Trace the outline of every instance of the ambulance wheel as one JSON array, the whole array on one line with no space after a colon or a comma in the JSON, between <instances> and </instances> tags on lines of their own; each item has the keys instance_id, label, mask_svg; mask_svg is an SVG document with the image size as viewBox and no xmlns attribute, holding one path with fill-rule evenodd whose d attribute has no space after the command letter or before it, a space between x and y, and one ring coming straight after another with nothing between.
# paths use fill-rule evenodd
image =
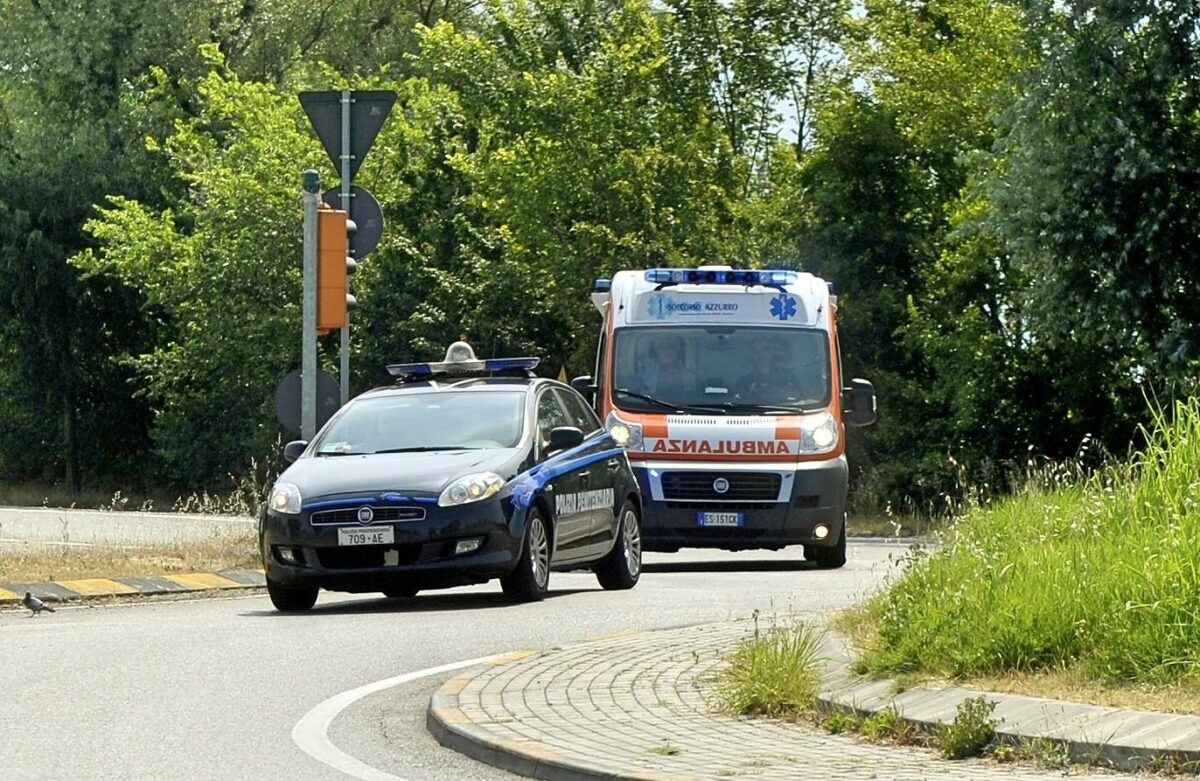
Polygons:
<instances>
[{"instance_id":1,"label":"ambulance wheel","mask_svg":"<svg viewBox=\"0 0 1200 781\"><path fill-rule=\"evenodd\" d=\"M267 577L266 582L268 594L273 605L279 612L303 612L311 609L317 600L319 589L315 587L305 587L293 588L287 587Z\"/></svg>"},{"instance_id":2,"label":"ambulance wheel","mask_svg":"<svg viewBox=\"0 0 1200 781\"><path fill-rule=\"evenodd\" d=\"M804 546L805 559L815 562L818 569L834 569L841 568L846 562L846 541L845 524L844 522L837 542L832 546Z\"/></svg>"},{"instance_id":3,"label":"ambulance wheel","mask_svg":"<svg viewBox=\"0 0 1200 781\"><path fill-rule=\"evenodd\" d=\"M640 533L640 519L636 505L627 499L620 510L617 539L611 552L596 566L595 571L600 584L604 590L625 590L633 588L639 580L642 563L642 549Z\"/></svg>"},{"instance_id":4,"label":"ambulance wheel","mask_svg":"<svg viewBox=\"0 0 1200 781\"><path fill-rule=\"evenodd\" d=\"M547 593L550 570L550 538L545 521L540 511L535 508L531 510L517 565L513 571L500 579L503 592L511 600L517 602L541 601Z\"/></svg>"}]
</instances>

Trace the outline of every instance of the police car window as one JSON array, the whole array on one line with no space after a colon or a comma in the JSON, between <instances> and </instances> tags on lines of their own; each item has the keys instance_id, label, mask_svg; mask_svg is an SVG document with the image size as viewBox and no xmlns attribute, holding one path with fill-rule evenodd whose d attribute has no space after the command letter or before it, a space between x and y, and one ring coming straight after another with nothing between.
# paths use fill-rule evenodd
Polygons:
<instances>
[{"instance_id":1,"label":"police car window","mask_svg":"<svg viewBox=\"0 0 1200 781\"><path fill-rule=\"evenodd\" d=\"M538 398L537 415L538 449L540 454L549 443L551 431L557 427L576 425L569 420L561 405L557 400L555 394L550 391L546 391Z\"/></svg>"},{"instance_id":2,"label":"police car window","mask_svg":"<svg viewBox=\"0 0 1200 781\"><path fill-rule=\"evenodd\" d=\"M521 437L523 424L524 392L486 391L465 392L441 391L442 392L389 394L357 400L347 407L322 435L317 447L318 455L340 455L451 449L486 449L515 447Z\"/></svg>"},{"instance_id":3,"label":"police car window","mask_svg":"<svg viewBox=\"0 0 1200 781\"><path fill-rule=\"evenodd\" d=\"M577 427L586 435L592 433L600 428L599 420L582 399L574 394L560 390L556 391L571 421L570 425Z\"/></svg>"}]
</instances>

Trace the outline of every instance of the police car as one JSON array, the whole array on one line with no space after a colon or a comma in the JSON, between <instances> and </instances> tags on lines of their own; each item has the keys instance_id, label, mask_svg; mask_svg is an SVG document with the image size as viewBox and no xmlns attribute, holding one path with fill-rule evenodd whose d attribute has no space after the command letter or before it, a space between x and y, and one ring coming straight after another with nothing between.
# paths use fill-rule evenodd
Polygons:
<instances>
[{"instance_id":1,"label":"police car","mask_svg":"<svg viewBox=\"0 0 1200 781\"><path fill-rule=\"evenodd\" d=\"M537 358L478 360L467 343L452 344L444 362L388 366L398 384L361 394L338 411L311 442L289 442L284 452L291 465L278 479L260 516L260 545L270 599L281 612L311 609L320 589L353 592L381 592L390 597L409 597L421 590L500 580L504 593L517 602L539 600L546 594L551 570L593 568L604 589L631 589L641 572L641 504L638 486L616 432L606 431L583 397L566 385L533 375Z\"/></svg>"}]
</instances>

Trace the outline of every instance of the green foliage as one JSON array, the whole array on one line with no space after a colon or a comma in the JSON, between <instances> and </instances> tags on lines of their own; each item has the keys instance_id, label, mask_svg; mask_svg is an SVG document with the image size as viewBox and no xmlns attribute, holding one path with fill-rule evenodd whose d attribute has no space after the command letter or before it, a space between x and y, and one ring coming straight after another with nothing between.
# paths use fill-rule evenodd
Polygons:
<instances>
[{"instance_id":1,"label":"green foliage","mask_svg":"<svg viewBox=\"0 0 1200 781\"><path fill-rule=\"evenodd\" d=\"M998 723L991 715L997 703L982 696L964 699L957 708L955 717L951 723L942 726L937 732L935 742L943 758L954 760L979 756L995 737L995 729Z\"/></svg>"},{"instance_id":2,"label":"green foliage","mask_svg":"<svg viewBox=\"0 0 1200 781\"><path fill-rule=\"evenodd\" d=\"M897 709L893 706L875 712L863 719L861 723L861 732L863 736L872 741L889 741L902 744L914 743L918 737L917 729L910 723L904 720Z\"/></svg>"},{"instance_id":3,"label":"green foliage","mask_svg":"<svg viewBox=\"0 0 1200 781\"><path fill-rule=\"evenodd\" d=\"M728 667L723 673L719 688L719 695L726 709L736 714L795 718L810 712L813 707L820 682L821 664L819 655L820 635L807 625L775 627L760 632L756 615L754 635L737 646L731 654Z\"/></svg>"},{"instance_id":4,"label":"green foliage","mask_svg":"<svg viewBox=\"0 0 1200 781\"><path fill-rule=\"evenodd\" d=\"M862 720L854 716L842 713L831 713L821 721L821 727L830 734L840 734L853 733L861 731L862 725Z\"/></svg>"},{"instance_id":5,"label":"green foliage","mask_svg":"<svg viewBox=\"0 0 1200 781\"><path fill-rule=\"evenodd\" d=\"M1200 591L1200 557L1193 542L1200 530L1200 485L1194 478L1200 466L1200 400L1194 398L1158 415L1145 447L1128 467L1115 465L1087 476L1076 471L1045 472L1017 496L971 512L958 523L951 539L931 553L919 552L868 609L878 635L865 660L870 670L889 673L919 671L952 676L1057 668L1077 663L1095 679L1158 682L1195 679L1197 672L1198 625L1191 619Z\"/></svg>"}]
</instances>

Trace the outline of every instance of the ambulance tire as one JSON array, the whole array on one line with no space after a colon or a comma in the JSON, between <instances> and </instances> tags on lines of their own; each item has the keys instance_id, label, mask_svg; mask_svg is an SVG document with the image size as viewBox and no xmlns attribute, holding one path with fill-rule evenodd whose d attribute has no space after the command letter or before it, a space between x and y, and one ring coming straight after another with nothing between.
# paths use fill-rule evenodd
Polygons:
<instances>
[{"instance_id":1,"label":"ambulance tire","mask_svg":"<svg viewBox=\"0 0 1200 781\"><path fill-rule=\"evenodd\" d=\"M594 569L600 585L604 590L627 590L633 588L639 580L642 566L642 549L640 531L640 518L636 504L627 499L620 509L618 519L617 538L612 550Z\"/></svg>"},{"instance_id":2,"label":"ambulance tire","mask_svg":"<svg viewBox=\"0 0 1200 781\"><path fill-rule=\"evenodd\" d=\"M513 602L534 602L543 600L548 590L551 543L550 533L541 512L535 507L530 512L517 565L512 572L500 578L503 593Z\"/></svg>"},{"instance_id":3,"label":"ambulance tire","mask_svg":"<svg viewBox=\"0 0 1200 781\"><path fill-rule=\"evenodd\" d=\"M805 546L804 550L806 559L814 562L818 569L837 569L843 567L846 562L846 542L845 523L843 523L842 529L836 544L832 546Z\"/></svg>"},{"instance_id":4,"label":"ambulance tire","mask_svg":"<svg viewBox=\"0 0 1200 781\"><path fill-rule=\"evenodd\" d=\"M268 577L266 583L269 598L276 609L281 612L305 612L312 608L317 600L319 589L315 587L308 587L292 588L286 587Z\"/></svg>"}]
</instances>

